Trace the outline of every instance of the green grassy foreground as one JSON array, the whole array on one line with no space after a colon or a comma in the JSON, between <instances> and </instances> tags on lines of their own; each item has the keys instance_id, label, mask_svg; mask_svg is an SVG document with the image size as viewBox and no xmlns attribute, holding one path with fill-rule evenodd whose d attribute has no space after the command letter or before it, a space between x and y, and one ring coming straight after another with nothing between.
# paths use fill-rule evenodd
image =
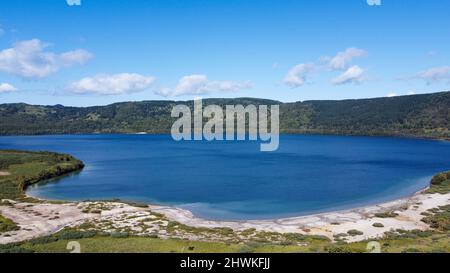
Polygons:
<instances>
[{"instance_id":1,"label":"green grassy foreground","mask_svg":"<svg viewBox=\"0 0 450 273\"><path fill-rule=\"evenodd\" d=\"M10 252L63 253L68 253L67 244L72 241L80 242L82 253L361 253L370 252L367 248L367 242L349 243L335 243L325 240L313 239L306 242L296 241L286 242L281 244L257 242L228 243L224 242L205 242L170 239L165 240L156 238L117 236L92 232L65 231L48 237L37 238L23 243L4 245L0 245L0 252ZM450 253L450 237L448 232L426 231L416 231L408 232L399 230L386 235L382 240L377 240L380 244L382 253Z\"/></svg>"},{"instance_id":2,"label":"green grassy foreground","mask_svg":"<svg viewBox=\"0 0 450 273\"><path fill-rule=\"evenodd\" d=\"M9 219L4 217L1 214L0 217L0 234L5 232L12 231L20 229L19 228L16 223L15 223Z\"/></svg>"}]
</instances>

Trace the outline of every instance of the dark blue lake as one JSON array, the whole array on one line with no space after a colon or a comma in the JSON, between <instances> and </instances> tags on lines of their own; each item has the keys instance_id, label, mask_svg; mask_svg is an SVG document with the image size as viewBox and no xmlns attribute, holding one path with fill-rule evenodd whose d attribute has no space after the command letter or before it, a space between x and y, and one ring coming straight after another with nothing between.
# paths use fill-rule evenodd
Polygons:
<instances>
[{"instance_id":1,"label":"dark blue lake","mask_svg":"<svg viewBox=\"0 0 450 273\"><path fill-rule=\"evenodd\" d=\"M72 135L58 136L0 137L0 149L45 150L72 154L85 162L86 168L78 174L29 188L28 194L39 197L62 200L119 199L171 205L189 209L197 216L212 219L240 220L245 219L264 219L303 215L378 203L409 195L427 186L431 177L438 172L450 169L450 143L444 141L375 137L281 135L279 151L271 153L262 153L258 142L176 142L168 135Z\"/></svg>"}]
</instances>

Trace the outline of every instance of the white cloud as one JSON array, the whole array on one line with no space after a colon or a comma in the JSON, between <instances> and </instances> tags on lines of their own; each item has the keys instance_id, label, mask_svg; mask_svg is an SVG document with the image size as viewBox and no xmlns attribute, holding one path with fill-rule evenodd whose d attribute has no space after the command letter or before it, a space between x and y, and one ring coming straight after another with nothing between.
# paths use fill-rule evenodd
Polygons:
<instances>
[{"instance_id":1,"label":"white cloud","mask_svg":"<svg viewBox=\"0 0 450 273\"><path fill-rule=\"evenodd\" d=\"M293 88L296 88L301 86L305 84L307 75L309 73L314 69L314 65L309 63L310 64L299 64L290 69L285 77L283 82L289 86Z\"/></svg>"},{"instance_id":2,"label":"white cloud","mask_svg":"<svg viewBox=\"0 0 450 273\"><path fill-rule=\"evenodd\" d=\"M43 78L48 76L53 73L57 72L61 67L79 64L84 64L94 56L90 53L80 49L59 54L44 50L50 46L37 39L33 39L31 40L21 41L13 45L13 47L0 51L0 71L2 71L22 77L30 79L35 78Z\"/></svg>"},{"instance_id":3,"label":"white cloud","mask_svg":"<svg viewBox=\"0 0 450 273\"><path fill-rule=\"evenodd\" d=\"M179 82L176 88L175 89L175 95L186 94L200 94L204 93L208 91L207 88L208 80L206 75L192 75L188 76L185 76L179 80Z\"/></svg>"},{"instance_id":4,"label":"white cloud","mask_svg":"<svg viewBox=\"0 0 450 273\"><path fill-rule=\"evenodd\" d=\"M89 52L85 50L79 49L67 52L61 54L60 57L62 64L66 66L70 66L74 64L83 65L93 58L93 55Z\"/></svg>"},{"instance_id":5,"label":"white cloud","mask_svg":"<svg viewBox=\"0 0 450 273\"><path fill-rule=\"evenodd\" d=\"M416 92L412 91L411 91L406 94L408 95L416 95Z\"/></svg>"},{"instance_id":6,"label":"white cloud","mask_svg":"<svg viewBox=\"0 0 450 273\"><path fill-rule=\"evenodd\" d=\"M434 83L438 83L442 81L446 81L450 84L450 66L444 66L442 67L438 67L432 68L421 72L410 78L415 79L419 79L423 80L429 85Z\"/></svg>"},{"instance_id":7,"label":"white cloud","mask_svg":"<svg viewBox=\"0 0 450 273\"><path fill-rule=\"evenodd\" d=\"M337 77L332 80L332 83L338 85L353 83L358 84L358 83L362 83L365 79L364 78L364 74L365 70L356 65L355 65L346 70L346 71Z\"/></svg>"},{"instance_id":8,"label":"white cloud","mask_svg":"<svg viewBox=\"0 0 450 273\"><path fill-rule=\"evenodd\" d=\"M12 85L7 83L0 83L0 93L4 93L16 91L18 90Z\"/></svg>"},{"instance_id":9,"label":"white cloud","mask_svg":"<svg viewBox=\"0 0 450 273\"><path fill-rule=\"evenodd\" d=\"M206 75L199 74L195 74L182 77L179 81L178 85L174 89L164 88L157 92L159 95L168 96L196 95L204 94L214 92L235 92L244 89L252 88L252 84L248 81L244 82L226 81L210 81Z\"/></svg>"},{"instance_id":10,"label":"white cloud","mask_svg":"<svg viewBox=\"0 0 450 273\"><path fill-rule=\"evenodd\" d=\"M322 57L322 60L327 61L329 68L333 69L334 70L343 70L347 69L352 60L359 57L363 57L368 55L367 51L357 48L351 47L353 48L347 48L345 51L337 53L337 55L331 58L329 57Z\"/></svg>"},{"instance_id":11,"label":"white cloud","mask_svg":"<svg viewBox=\"0 0 450 273\"><path fill-rule=\"evenodd\" d=\"M343 73L332 80L332 83L337 85L351 83L361 83L366 80L364 77L365 70L356 65L349 67L352 61L357 58L367 56L369 52L355 47L349 47L345 51L339 52L333 57L328 57L324 56L319 59L322 65L319 64L307 63L297 65L291 69L282 81L289 86L295 88L302 86L307 82L307 77L309 73L316 69L320 71L343 71Z\"/></svg>"},{"instance_id":12,"label":"white cloud","mask_svg":"<svg viewBox=\"0 0 450 273\"><path fill-rule=\"evenodd\" d=\"M390 98L398 96L396 93L390 93L385 96Z\"/></svg>"},{"instance_id":13,"label":"white cloud","mask_svg":"<svg viewBox=\"0 0 450 273\"><path fill-rule=\"evenodd\" d=\"M66 88L74 93L85 94L113 95L132 93L143 91L147 89L152 85L155 80L155 78L151 76L144 76L139 74L126 73L116 74L111 75L105 74L100 74L93 77L87 77L72 83Z\"/></svg>"}]
</instances>

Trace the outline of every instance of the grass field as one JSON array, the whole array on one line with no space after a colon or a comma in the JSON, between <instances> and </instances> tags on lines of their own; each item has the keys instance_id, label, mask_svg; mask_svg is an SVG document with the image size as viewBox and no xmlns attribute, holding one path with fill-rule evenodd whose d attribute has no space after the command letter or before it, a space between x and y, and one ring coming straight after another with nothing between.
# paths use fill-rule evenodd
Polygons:
<instances>
[{"instance_id":1,"label":"grass field","mask_svg":"<svg viewBox=\"0 0 450 273\"><path fill-rule=\"evenodd\" d=\"M426 192L431 193L439 193L444 194L450 192L450 172L443 172L434 176L431 182L431 186L429 190Z\"/></svg>"},{"instance_id":2,"label":"grass field","mask_svg":"<svg viewBox=\"0 0 450 273\"><path fill-rule=\"evenodd\" d=\"M24 198L24 189L31 184L57 177L82 169L84 166L82 162L69 155L46 152L30 152L9 150L0 151L0 170L4 175L0 175L0 199L19 199Z\"/></svg>"},{"instance_id":3,"label":"grass field","mask_svg":"<svg viewBox=\"0 0 450 273\"><path fill-rule=\"evenodd\" d=\"M6 218L1 215L0 216L0 234L5 232L12 231L19 229L19 227L14 222L9 219Z\"/></svg>"},{"instance_id":4,"label":"grass field","mask_svg":"<svg viewBox=\"0 0 450 273\"><path fill-rule=\"evenodd\" d=\"M49 253L66 253L71 252L66 248L69 242L75 241L80 244L82 253L325 253L359 253L370 252L367 248L367 242L361 242L348 244L344 243L333 243L321 240L315 241L310 241L303 245L289 245L254 242L239 243L211 242L204 242L169 239L165 240L156 238L138 237L116 238L105 235L94 235L92 233L90 238L82 238L62 239L58 238L58 235L36 239L20 244L0 245L0 252L26 252ZM450 237L448 233L432 232L421 233L415 232L400 232L388 235L382 239L376 241L380 244L381 252L386 253L415 253L419 252L428 253L446 253L450 252Z\"/></svg>"}]
</instances>

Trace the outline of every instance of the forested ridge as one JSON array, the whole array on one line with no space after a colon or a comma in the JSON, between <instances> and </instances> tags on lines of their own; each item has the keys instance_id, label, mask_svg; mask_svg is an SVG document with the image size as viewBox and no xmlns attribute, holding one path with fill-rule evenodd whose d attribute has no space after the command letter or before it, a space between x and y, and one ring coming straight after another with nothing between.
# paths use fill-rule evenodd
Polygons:
<instances>
[{"instance_id":1,"label":"forested ridge","mask_svg":"<svg viewBox=\"0 0 450 273\"><path fill-rule=\"evenodd\" d=\"M291 103L283 103L271 100L248 98L224 99L204 99L203 105L217 104L221 106L243 104L267 105L280 104L280 132L285 133L307 133L359 135L411 136L450 139L450 92L383 98L331 101L307 101ZM61 105L49 106L30 105L22 103L10 104L0 104L0 135L72 134L93 133L135 133L139 132L154 133L169 133L174 120L170 115L173 106L180 104L188 104L192 110L193 105L192 101L143 101L117 103L105 106L83 107L66 107Z\"/></svg>"}]
</instances>

